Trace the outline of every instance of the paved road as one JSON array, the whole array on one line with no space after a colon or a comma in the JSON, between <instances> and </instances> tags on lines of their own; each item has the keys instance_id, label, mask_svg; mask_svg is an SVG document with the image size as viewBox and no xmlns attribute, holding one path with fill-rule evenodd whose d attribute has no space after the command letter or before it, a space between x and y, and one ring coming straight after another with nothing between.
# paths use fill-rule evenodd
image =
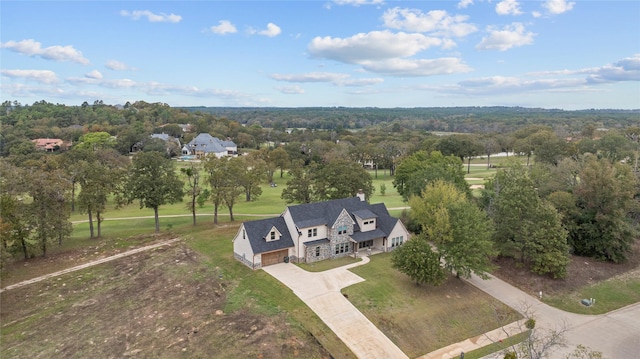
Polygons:
<instances>
[{"instance_id":1,"label":"paved road","mask_svg":"<svg viewBox=\"0 0 640 359\"><path fill-rule=\"evenodd\" d=\"M583 315L566 312L550 306L530 295L493 276L488 280L483 280L475 276L468 281L473 285L484 291L512 308L521 312L528 308L533 312L537 327L552 330L564 328L568 329L565 335L568 344L567 348L560 348L550 358L561 358L580 344L587 346L594 350L602 352L605 357L611 359L632 359L640 357L640 302L621 309L600 315Z\"/></svg>"},{"instance_id":2,"label":"paved road","mask_svg":"<svg viewBox=\"0 0 640 359\"><path fill-rule=\"evenodd\" d=\"M314 273L305 271L292 263L282 263L265 267L263 269L287 286L314 311L337 336L345 343L359 359L409 359L405 354L340 293L340 289L364 280L346 269L368 263L369 259L365 256L361 262L327 271Z\"/></svg>"},{"instance_id":3,"label":"paved road","mask_svg":"<svg viewBox=\"0 0 640 359\"><path fill-rule=\"evenodd\" d=\"M155 248L171 244L182 239L180 238L175 238L173 239L127 251L108 257L100 259L87 263L48 274L28 280L4 287L5 288L0 289L0 293L4 291L17 288L38 282L72 272L121 258L145 251Z\"/></svg>"}]
</instances>

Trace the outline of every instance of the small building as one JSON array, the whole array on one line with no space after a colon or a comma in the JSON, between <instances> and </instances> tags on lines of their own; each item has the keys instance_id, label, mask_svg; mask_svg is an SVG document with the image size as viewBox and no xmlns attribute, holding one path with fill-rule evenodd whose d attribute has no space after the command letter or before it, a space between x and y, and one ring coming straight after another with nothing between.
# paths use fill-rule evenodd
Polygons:
<instances>
[{"instance_id":1,"label":"small building","mask_svg":"<svg viewBox=\"0 0 640 359\"><path fill-rule=\"evenodd\" d=\"M279 217L243 222L233 240L235 258L253 269L287 261L308 263L356 254L361 251L375 250L382 252L388 252L401 245L409 238L409 233L400 220L391 216L383 203L370 204L364 200L363 196L290 206Z\"/></svg>"},{"instance_id":2,"label":"small building","mask_svg":"<svg viewBox=\"0 0 640 359\"><path fill-rule=\"evenodd\" d=\"M228 140L224 141L212 136L206 132L199 134L191 141L182 148L182 155L194 155L198 158L202 158L212 154L219 158L227 156L237 157L237 145L232 141Z\"/></svg>"}]
</instances>

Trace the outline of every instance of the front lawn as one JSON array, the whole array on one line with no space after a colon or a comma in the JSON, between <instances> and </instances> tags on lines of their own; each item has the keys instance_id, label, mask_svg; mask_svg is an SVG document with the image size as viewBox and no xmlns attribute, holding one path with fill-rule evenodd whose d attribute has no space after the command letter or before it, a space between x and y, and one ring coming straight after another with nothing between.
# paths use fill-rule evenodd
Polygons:
<instances>
[{"instance_id":1,"label":"front lawn","mask_svg":"<svg viewBox=\"0 0 640 359\"><path fill-rule=\"evenodd\" d=\"M482 334L519 319L519 314L488 295L463 281L452 277L442 286L436 287L423 284L418 286L406 276L391 267L391 253L372 255L370 263L350 270L367 280L344 289L343 293L347 294L352 303L410 357L417 357L451 344Z\"/></svg>"}]
</instances>

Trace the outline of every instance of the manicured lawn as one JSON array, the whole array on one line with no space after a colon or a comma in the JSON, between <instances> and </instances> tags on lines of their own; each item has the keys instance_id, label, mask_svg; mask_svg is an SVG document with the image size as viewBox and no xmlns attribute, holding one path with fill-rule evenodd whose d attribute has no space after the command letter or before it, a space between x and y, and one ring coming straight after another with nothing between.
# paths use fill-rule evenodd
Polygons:
<instances>
[{"instance_id":1,"label":"manicured lawn","mask_svg":"<svg viewBox=\"0 0 640 359\"><path fill-rule=\"evenodd\" d=\"M320 272L331 269L337 268L342 266L359 262L363 259L361 258L355 258L348 256L336 259L330 260L325 260L313 263L300 263L296 265L307 271L312 272Z\"/></svg>"},{"instance_id":2,"label":"manicured lawn","mask_svg":"<svg viewBox=\"0 0 640 359\"><path fill-rule=\"evenodd\" d=\"M543 300L548 304L566 311L582 314L602 314L617 309L621 308L630 304L640 302L640 278L636 277L635 278L619 279L613 279L591 285L566 295L550 297ZM595 304L589 307L582 305L580 300L595 298Z\"/></svg>"},{"instance_id":3,"label":"manicured lawn","mask_svg":"<svg viewBox=\"0 0 640 359\"><path fill-rule=\"evenodd\" d=\"M367 280L342 290L348 295L351 302L410 357L417 357L451 344L473 337L497 328L501 325L520 319L517 313L481 291L462 281L452 277L442 286L436 287L425 285L418 286L406 276L391 267L391 253L372 255L370 263L352 269L352 271Z\"/></svg>"}]
</instances>

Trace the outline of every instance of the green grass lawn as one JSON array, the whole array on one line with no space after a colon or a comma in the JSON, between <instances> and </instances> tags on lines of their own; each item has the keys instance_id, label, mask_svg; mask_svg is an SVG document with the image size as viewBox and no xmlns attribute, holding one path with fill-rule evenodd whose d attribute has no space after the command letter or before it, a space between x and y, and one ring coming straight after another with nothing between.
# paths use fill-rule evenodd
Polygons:
<instances>
[{"instance_id":1,"label":"green grass lawn","mask_svg":"<svg viewBox=\"0 0 640 359\"><path fill-rule=\"evenodd\" d=\"M352 303L410 357L417 357L451 344L479 335L519 319L519 314L488 295L463 281L452 277L442 286L436 287L425 285L418 286L406 276L391 267L391 253L373 255L368 264L350 269L356 274L367 280L344 289Z\"/></svg>"},{"instance_id":2,"label":"green grass lawn","mask_svg":"<svg viewBox=\"0 0 640 359\"><path fill-rule=\"evenodd\" d=\"M601 314L624 307L630 304L640 302L640 278L617 279L612 279L581 288L577 291L565 295L548 297L544 301L548 304L566 311L582 314ZM589 307L582 305L580 300L595 298L595 304Z\"/></svg>"}]
</instances>

